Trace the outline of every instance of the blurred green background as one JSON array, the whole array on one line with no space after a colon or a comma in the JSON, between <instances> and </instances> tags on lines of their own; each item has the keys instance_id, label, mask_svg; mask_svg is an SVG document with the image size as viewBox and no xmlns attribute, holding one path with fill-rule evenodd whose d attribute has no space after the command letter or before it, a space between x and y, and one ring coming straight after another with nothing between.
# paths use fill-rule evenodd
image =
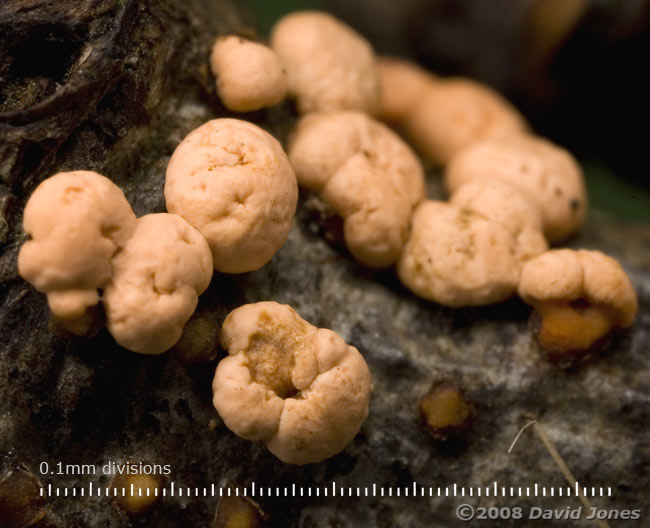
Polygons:
<instances>
[{"instance_id":1,"label":"blurred green background","mask_svg":"<svg viewBox=\"0 0 650 528\"><path fill-rule=\"evenodd\" d=\"M284 15L293 11L313 9L328 10L328 6L325 0L273 0L269 1L261 0L242 0L242 4L246 6L253 16L262 31L267 35L274 22Z\"/></svg>"},{"instance_id":2,"label":"blurred green background","mask_svg":"<svg viewBox=\"0 0 650 528\"><path fill-rule=\"evenodd\" d=\"M634 121L646 119L648 107L646 86L636 78L629 79L630 93L610 94L619 84L607 84L607 67L615 69L611 77L647 69L647 49L650 21L650 0L628 3L582 0L522 0L515 5L509 0L346 0L242 0L264 36L281 16L293 11L311 9L330 11L366 36L379 51L409 58L440 73L468 75L492 84L517 104L531 120L536 131L569 148L579 159L585 171L591 208L630 222L650 222L650 172L642 160L649 134L640 134ZM526 69L539 58L539 46L531 46L525 39L537 31L546 53L533 72ZM604 115L602 111L610 101L620 104L622 99L629 99L627 106ZM512 49L524 49L522 57L511 54ZM593 66L588 58L597 55ZM522 69L527 77L521 82Z\"/></svg>"}]
</instances>

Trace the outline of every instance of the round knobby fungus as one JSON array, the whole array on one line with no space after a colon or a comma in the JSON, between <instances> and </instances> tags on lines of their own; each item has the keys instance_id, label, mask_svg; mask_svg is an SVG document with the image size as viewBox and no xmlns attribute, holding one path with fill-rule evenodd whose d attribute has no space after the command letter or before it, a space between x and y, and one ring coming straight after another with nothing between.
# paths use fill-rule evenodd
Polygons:
<instances>
[{"instance_id":1,"label":"round knobby fungus","mask_svg":"<svg viewBox=\"0 0 650 528\"><path fill-rule=\"evenodd\" d=\"M418 296L452 307L486 305L504 300L515 293L524 259L543 252L547 247L542 235L527 224L526 217L518 217L517 213L525 209L525 199L519 207L511 206L512 218L518 218L519 226L506 226L499 217L497 207L477 212L454 204L435 201L425 201L418 206L413 214L411 231L397 264L397 270L400 280ZM510 194L510 199L517 200L518 194Z\"/></svg>"},{"instance_id":2,"label":"round knobby fungus","mask_svg":"<svg viewBox=\"0 0 650 528\"><path fill-rule=\"evenodd\" d=\"M358 110L372 114L377 108L379 100L379 80L375 55L369 43L352 29L332 16L321 12L310 11L289 14L278 21L272 29L271 44L286 71L288 90L296 98L298 109L301 113L321 111Z\"/></svg>"},{"instance_id":3,"label":"round knobby fungus","mask_svg":"<svg viewBox=\"0 0 650 528\"><path fill-rule=\"evenodd\" d=\"M111 259L127 242L136 229L136 218L122 191L107 178L96 173L85 171L57 173L40 184L28 200L24 213L23 227L31 238L22 246L18 258L18 272L38 290L47 294L50 308L55 317L65 320L83 319L87 310L99 302L99 289L104 288L111 278Z\"/></svg>"},{"instance_id":4,"label":"round knobby fungus","mask_svg":"<svg viewBox=\"0 0 650 528\"><path fill-rule=\"evenodd\" d=\"M505 181L517 187L536 203L542 213L544 233L550 242L561 241L577 231L583 223L587 210L587 200L584 179L580 168L570 153L546 140L536 137L524 135L505 139L493 140L478 143L458 153L450 162L445 173L445 184L450 193L470 181L478 180L497 179Z\"/></svg>"},{"instance_id":5,"label":"round knobby fungus","mask_svg":"<svg viewBox=\"0 0 650 528\"><path fill-rule=\"evenodd\" d=\"M406 134L423 155L436 164L443 166L457 153L477 142L488 139L523 135L528 129L525 120L517 110L497 93L488 87L472 80L460 78L450 78L428 82L425 89L420 93L417 103L399 124Z\"/></svg>"},{"instance_id":6,"label":"round knobby fungus","mask_svg":"<svg viewBox=\"0 0 650 528\"><path fill-rule=\"evenodd\" d=\"M286 155L277 140L256 125L236 119L215 119L204 124L189 134L177 147L171 158L166 172L165 197L168 211L180 215L198 230L206 239L212 252L215 270L228 273L241 273L258 269L271 259L287 239L296 207L298 194L296 179Z\"/></svg>"},{"instance_id":7,"label":"round knobby fungus","mask_svg":"<svg viewBox=\"0 0 650 528\"><path fill-rule=\"evenodd\" d=\"M377 115L379 119L399 126L408 116L417 111L418 105L425 93L438 78L431 73L408 61L390 57L379 57L378 63L381 92L379 108Z\"/></svg>"},{"instance_id":8,"label":"round knobby fungus","mask_svg":"<svg viewBox=\"0 0 650 528\"><path fill-rule=\"evenodd\" d=\"M97 322L101 288L108 329L119 344L132 351L150 354L161 353L175 344L180 336L184 325L195 309L198 295L207 288L212 274L212 260L209 247L202 235L178 215L157 214L136 218L121 190L106 178L93 172L58 173L40 185L29 200L24 215L25 230L33 237L21 247L18 264L21 275L47 295L55 323L74 333L83 334Z\"/></svg>"},{"instance_id":9,"label":"round knobby fungus","mask_svg":"<svg viewBox=\"0 0 650 528\"><path fill-rule=\"evenodd\" d=\"M239 112L251 111L277 104L285 98L287 89L285 75L277 55L273 50L262 44L250 41L233 35L218 38L213 46L210 60L211 68L217 79L217 90L222 101L228 109Z\"/></svg>"},{"instance_id":10,"label":"round knobby fungus","mask_svg":"<svg viewBox=\"0 0 650 528\"><path fill-rule=\"evenodd\" d=\"M476 180L468 183L458 188L450 197L450 203L476 214L485 219L499 224L512 233L514 240L514 255L517 260L522 262L547 250L548 246L542 232L542 215L539 207L520 190L508 182L497 180Z\"/></svg>"},{"instance_id":11,"label":"round knobby fungus","mask_svg":"<svg viewBox=\"0 0 650 528\"><path fill-rule=\"evenodd\" d=\"M105 305L108 329L118 343L131 351L147 354L159 354L172 347L180 338L184 325L195 310L199 295L208 287L212 274L212 262L209 247L201 234L179 216L163 213L144 216L138 219L136 231L120 253L113 260L113 278L105 288L103 301Z\"/></svg>"},{"instance_id":12,"label":"round knobby fungus","mask_svg":"<svg viewBox=\"0 0 650 528\"><path fill-rule=\"evenodd\" d=\"M368 116L359 112L310 113L300 120L290 140L289 157L300 185L317 193L344 221L344 236L346 244L353 256L366 265L374 267L388 266L396 260L407 237L410 218L414 206L425 197L424 173L421 164L411 149L391 130Z\"/></svg>"},{"instance_id":13,"label":"round knobby fungus","mask_svg":"<svg viewBox=\"0 0 650 528\"><path fill-rule=\"evenodd\" d=\"M228 428L238 435L249 440L264 442L269 450L283 462L297 464L318 462L341 452L357 433L368 414L369 398L372 387L370 373L363 358L356 348L349 346L333 331L314 327L299 316L291 307L273 302L263 302L241 306L229 314L223 325L220 340L229 355L218 364L213 383L214 405Z\"/></svg>"}]
</instances>

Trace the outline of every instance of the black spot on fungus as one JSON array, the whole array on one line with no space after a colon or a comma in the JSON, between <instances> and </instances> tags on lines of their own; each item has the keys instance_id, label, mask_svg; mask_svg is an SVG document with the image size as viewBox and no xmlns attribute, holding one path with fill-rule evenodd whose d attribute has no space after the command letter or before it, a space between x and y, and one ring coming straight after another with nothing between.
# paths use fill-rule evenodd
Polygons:
<instances>
[{"instance_id":1,"label":"black spot on fungus","mask_svg":"<svg viewBox=\"0 0 650 528\"><path fill-rule=\"evenodd\" d=\"M570 200L569 204L572 211L577 211L580 207L580 202L577 198L573 198L575 199Z\"/></svg>"}]
</instances>

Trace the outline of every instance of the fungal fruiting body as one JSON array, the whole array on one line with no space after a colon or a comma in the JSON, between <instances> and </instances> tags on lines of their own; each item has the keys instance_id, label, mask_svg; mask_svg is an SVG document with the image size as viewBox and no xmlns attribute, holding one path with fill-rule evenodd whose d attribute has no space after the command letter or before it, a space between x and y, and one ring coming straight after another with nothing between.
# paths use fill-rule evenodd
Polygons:
<instances>
[{"instance_id":1,"label":"fungal fruiting body","mask_svg":"<svg viewBox=\"0 0 650 528\"><path fill-rule=\"evenodd\" d=\"M533 324L538 343L552 361L564 367L572 365L586 356L605 347L615 330L631 326L636 315L638 304L636 294L625 272L616 260L598 251L561 249L549 251L531 260L524 266L518 292L523 300L534 307Z\"/></svg>"},{"instance_id":2,"label":"fungal fruiting body","mask_svg":"<svg viewBox=\"0 0 650 528\"><path fill-rule=\"evenodd\" d=\"M349 346L333 331L314 327L299 316L291 307L273 302L262 302L242 306L230 313L223 324L220 340L229 355L217 365L213 385L213 404L228 428L245 439L264 442L269 450L282 461L294 464L314 463L337 454L353 439L368 414L369 398L372 387L370 373L363 358L356 348Z\"/></svg>"},{"instance_id":3,"label":"fungal fruiting body","mask_svg":"<svg viewBox=\"0 0 650 528\"><path fill-rule=\"evenodd\" d=\"M293 132L288 149L291 163L301 186L318 194L344 221L344 234L346 245L355 258L370 267L384 267L393 263L397 258L407 237L410 217L414 207L425 197L424 172L416 155L398 136L385 126L361 112L324 112L309 114L301 119Z\"/></svg>"},{"instance_id":4,"label":"fungal fruiting body","mask_svg":"<svg viewBox=\"0 0 650 528\"><path fill-rule=\"evenodd\" d=\"M115 502L122 510L129 515L136 516L142 515L150 511L160 500L162 493L162 480L160 476L141 473L135 474L116 474L112 479L110 488Z\"/></svg>"},{"instance_id":5,"label":"fungal fruiting body","mask_svg":"<svg viewBox=\"0 0 650 528\"><path fill-rule=\"evenodd\" d=\"M233 35L227 35L217 39L213 46L210 59L211 68L217 79L217 90L222 101L228 109L239 112L251 111L277 104L285 98L287 89L285 75L277 54L267 46Z\"/></svg>"},{"instance_id":6,"label":"fungal fruiting body","mask_svg":"<svg viewBox=\"0 0 650 528\"><path fill-rule=\"evenodd\" d=\"M291 13L278 21L271 30L271 46L278 56L286 72L288 92L296 98L298 110L302 113L321 111L358 110L372 114L377 109L380 94L378 73L375 56L371 46L367 41L348 26L327 13L312 11Z\"/></svg>"},{"instance_id":7,"label":"fungal fruiting body","mask_svg":"<svg viewBox=\"0 0 650 528\"><path fill-rule=\"evenodd\" d=\"M41 183L31 196L25 209L24 228L31 237L21 248L18 261L20 274L38 289L48 294L48 301L53 315L66 323L66 327L81 334L88 328L83 325L85 312L101 300L105 308L108 328L118 343L132 351L149 354L161 353L175 344L196 305L198 296L209 284L213 269L210 250L204 238L181 217L169 214L152 214L137 219L121 190L105 177L93 172L78 171L71 173L59 173Z\"/></svg>"},{"instance_id":8,"label":"fungal fruiting body","mask_svg":"<svg viewBox=\"0 0 650 528\"><path fill-rule=\"evenodd\" d=\"M399 126L406 118L416 111L420 100L426 92L439 78L411 62L389 57L379 57L378 66L381 89L380 102L377 117L383 121Z\"/></svg>"},{"instance_id":9,"label":"fungal fruiting body","mask_svg":"<svg viewBox=\"0 0 650 528\"><path fill-rule=\"evenodd\" d=\"M257 126L244 121L224 118L212 120L195 129L178 145L171 158L167 169L164 194L168 211L184 218L204 236L211 248L215 270L228 273L241 273L258 269L266 264L283 245L288 236L296 206L298 193L295 175L281 146L275 138Z\"/></svg>"},{"instance_id":10,"label":"fungal fruiting body","mask_svg":"<svg viewBox=\"0 0 650 528\"><path fill-rule=\"evenodd\" d=\"M411 220L411 232L397 263L398 276L405 285L419 296L452 307L484 305L505 300L516 292L522 267L526 261L548 249L541 231L539 212L514 187L498 182L480 182L461 190L451 198L451 203L430 200L422 202L416 209Z\"/></svg>"},{"instance_id":11,"label":"fungal fruiting body","mask_svg":"<svg viewBox=\"0 0 650 528\"><path fill-rule=\"evenodd\" d=\"M507 182L516 187L538 206L542 213L544 234L550 242L558 242L573 234L581 227L587 212L587 201L585 184L581 169L571 154L561 148L542 138L524 135L477 143L454 156L445 170L445 184L449 192L453 192L469 181L495 179Z\"/></svg>"},{"instance_id":12,"label":"fungal fruiting body","mask_svg":"<svg viewBox=\"0 0 650 528\"><path fill-rule=\"evenodd\" d=\"M249 497L241 495L235 486L228 487L228 493L224 492L220 496L212 523L209 528L264 528L267 524L265 521L266 516L260 506Z\"/></svg>"},{"instance_id":13,"label":"fungal fruiting body","mask_svg":"<svg viewBox=\"0 0 650 528\"><path fill-rule=\"evenodd\" d=\"M136 229L136 217L120 188L105 177L91 171L75 171L56 174L42 182L32 194L25 208L23 222L24 229L31 238L22 245L18 258L18 269L20 274L38 290L47 294L49 306L54 316L64 320L77 320L83 317L87 309L97 304L100 298L98 289L104 288L112 276L111 259L127 242Z\"/></svg>"},{"instance_id":14,"label":"fungal fruiting body","mask_svg":"<svg viewBox=\"0 0 650 528\"><path fill-rule=\"evenodd\" d=\"M131 351L148 354L162 353L173 346L179 340L184 326L196 308L198 297L208 286L212 275L212 261L208 244L200 233L179 216L165 213L146 215L139 218L136 231L113 262L113 277L106 287L103 298L106 310L107 327L117 342Z\"/></svg>"},{"instance_id":15,"label":"fungal fruiting body","mask_svg":"<svg viewBox=\"0 0 650 528\"><path fill-rule=\"evenodd\" d=\"M442 381L433 384L427 394L418 402L418 412L421 423L436 440L444 441L451 437L455 437L465 431L472 421L474 416L473 405L464 392L456 383L449 381Z\"/></svg>"},{"instance_id":16,"label":"fungal fruiting body","mask_svg":"<svg viewBox=\"0 0 650 528\"><path fill-rule=\"evenodd\" d=\"M478 141L489 138L500 138L521 135L527 131L526 122L516 109L496 92L486 86L469 79L454 78L441 80L431 85L414 111L405 120L402 125L407 135L418 149L434 163L444 166L452 156Z\"/></svg>"},{"instance_id":17,"label":"fungal fruiting body","mask_svg":"<svg viewBox=\"0 0 650 528\"><path fill-rule=\"evenodd\" d=\"M379 62L380 83L384 91L380 100L379 115L402 130L422 154L435 164L443 166L457 153L479 141L521 135L528 131L528 125L518 110L488 86L467 78L439 78L409 62L391 58L381 58Z\"/></svg>"}]
</instances>

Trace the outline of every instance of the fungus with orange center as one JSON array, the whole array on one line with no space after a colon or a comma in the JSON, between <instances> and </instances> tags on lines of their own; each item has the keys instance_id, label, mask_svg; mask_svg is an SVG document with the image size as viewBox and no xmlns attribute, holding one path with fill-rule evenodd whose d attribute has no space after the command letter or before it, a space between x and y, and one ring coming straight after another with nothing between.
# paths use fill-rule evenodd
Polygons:
<instances>
[{"instance_id":1,"label":"fungus with orange center","mask_svg":"<svg viewBox=\"0 0 650 528\"><path fill-rule=\"evenodd\" d=\"M369 398L372 387L370 373L363 358L356 348L349 346L333 331L314 327L299 316L291 307L273 302L262 302L243 306L230 313L223 324L220 341L229 354L217 367L213 383L213 403L227 427L240 437L255 441L263 441L272 453L285 463L302 464L317 462L339 453L354 438L368 413Z\"/></svg>"},{"instance_id":2,"label":"fungus with orange center","mask_svg":"<svg viewBox=\"0 0 650 528\"><path fill-rule=\"evenodd\" d=\"M564 367L572 365L592 352L600 350L607 345L614 331L630 326L633 322L638 308L636 293L625 272L616 260L598 251L561 249L549 251L527 262L522 271L519 293L523 300L534 307L533 322L537 341L550 360Z\"/></svg>"},{"instance_id":3,"label":"fungus with orange center","mask_svg":"<svg viewBox=\"0 0 650 528\"><path fill-rule=\"evenodd\" d=\"M455 436L465 430L471 422L474 415L473 406L465 395L463 390L454 383L445 381L433 384L429 391L418 403L418 411L421 422L436 440L445 440L451 436Z\"/></svg>"}]
</instances>

